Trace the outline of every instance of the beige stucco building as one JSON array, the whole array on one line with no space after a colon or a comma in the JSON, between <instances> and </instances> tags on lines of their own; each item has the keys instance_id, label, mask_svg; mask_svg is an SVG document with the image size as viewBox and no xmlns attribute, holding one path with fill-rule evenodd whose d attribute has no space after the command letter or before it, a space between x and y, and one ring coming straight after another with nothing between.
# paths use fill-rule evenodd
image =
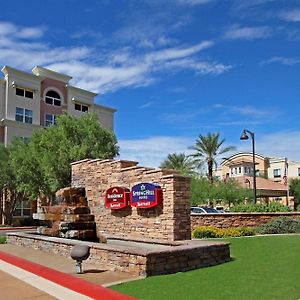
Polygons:
<instances>
[{"instance_id":1,"label":"beige stucco building","mask_svg":"<svg viewBox=\"0 0 300 300\"><path fill-rule=\"evenodd\" d=\"M286 158L282 158L266 157L257 153L255 156L255 162L256 180L258 196L268 201L277 200L288 205L293 205L289 202L293 199L289 195L289 180L292 178L300 178L300 162L291 161ZM214 175L221 180L225 180L228 178L235 178L243 187L253 189L253 160L252 153L243 152L237 153L223 160Z\"/></svg>"},{"instance_id":2,"label":"beige stucco building","mask_svg":"<svg viewBox=\"0 0 300 300\"><path fill-rule=\"evenodd\" d=\"M0 143L9 144L14 137L18 137L27 140L34 130L47 127L55 123L56 117L65 112L73 116L80 116L86 112L92 112L96 113L102 126L113 130L114 124L114 114L116 110L112 108L96 104L94 99L97 94L70 85L69 82L73 77L41 67L37 66L32 69L32 74L6 66L1 69L4 74L4 78L0 80Z\"/></svg>"}]
</instances>

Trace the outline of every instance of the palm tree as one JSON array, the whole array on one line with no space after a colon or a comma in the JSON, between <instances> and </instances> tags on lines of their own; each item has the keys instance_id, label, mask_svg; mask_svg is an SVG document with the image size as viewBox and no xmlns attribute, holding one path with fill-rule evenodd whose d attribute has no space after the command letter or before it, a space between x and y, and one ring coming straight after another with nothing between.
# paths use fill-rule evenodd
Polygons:
<instances>
[{"instance_id":1,"label":"palm tree","mask_svg":"<svg viewBox=\"0 0 300 300\"><path fill-rule=\"evenodd\" d=\"M188 148L197 151L189 156L193 158L195 164L200 168L206 163L208 170L208 177L211 183L213 181L213 166L217 166L216 158L220 155L230 151L236 150L235 146L230 146L220 149L220 148L225 141L225 139L220 140L220 133L209 133L205 136L200 134L198 139L196 141L195 145Z\"/></svg>"},{"instance_id":2,"label":"palm tree","mask_svg":"<svg viewBox=\"0 0 300 300\"><path fill-rule=\"evenodd\" d=\"M175 154L177 153L171 153L173 154L168 154L167 158L161 163L160 168L171 169L177 170L178 171L183 175L191 176L195 173L194 168L195 170L195 164L193 160L188 156L187 156L183 153Z\"/></svg>"}]
</instances>

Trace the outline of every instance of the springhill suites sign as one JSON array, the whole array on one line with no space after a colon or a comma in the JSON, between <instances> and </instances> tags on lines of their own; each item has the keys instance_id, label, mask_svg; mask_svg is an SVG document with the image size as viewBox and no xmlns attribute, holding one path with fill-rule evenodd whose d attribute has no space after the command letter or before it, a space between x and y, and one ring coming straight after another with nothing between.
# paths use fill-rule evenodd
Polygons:
<instances>
[{"instance_id":1,"label":"springhill suites sign","mask_svg":"<svg viewBox=\"0 0 300 300\"><path fill-rule=\"evenodd\" d=\"M131 206L133 206L139 208L150 208L156 206L162 199L162 195L161 188L157 185L155 185L151 183L141 183L132 187L131 192Z\"/></svg>"}]
</instances>

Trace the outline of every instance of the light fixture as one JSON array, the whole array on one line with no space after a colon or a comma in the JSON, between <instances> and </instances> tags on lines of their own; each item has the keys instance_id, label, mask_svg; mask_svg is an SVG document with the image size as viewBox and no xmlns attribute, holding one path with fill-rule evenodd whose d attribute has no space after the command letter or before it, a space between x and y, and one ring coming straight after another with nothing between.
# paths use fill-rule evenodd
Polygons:
<instances>
[{"instance_id":1,"label":"light fixture","mask_svg":"<svg viewBox=\"0 0 300 300\"><path fill-rule=\"evenodd\" d=\"M248 140L249 138L250 137L246 134L248 133L250 136L252 140L252 149L253 167L253 192L254 202L255 204L257 199L256 190L256 178L255 161L255 143L254 132L252 132L248 130L244 129L240 138L240 140Z\"/></svg>"}]
</instances>

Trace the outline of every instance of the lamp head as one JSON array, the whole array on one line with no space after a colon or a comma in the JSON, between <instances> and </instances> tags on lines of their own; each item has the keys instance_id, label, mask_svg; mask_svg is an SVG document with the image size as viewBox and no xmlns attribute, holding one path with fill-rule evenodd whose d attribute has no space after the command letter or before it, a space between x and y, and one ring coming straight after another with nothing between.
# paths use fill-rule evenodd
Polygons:
<instances>
[{"instance_id":1,"label":"lamp head","mask_svg":"<svg viewBox=\"0 0 300 300\"><path fill-rule=\"evenodd\" d=\"M240 140L248 140L249 138L244 129L240 138Z\"/></svg>"}]
</instances>

